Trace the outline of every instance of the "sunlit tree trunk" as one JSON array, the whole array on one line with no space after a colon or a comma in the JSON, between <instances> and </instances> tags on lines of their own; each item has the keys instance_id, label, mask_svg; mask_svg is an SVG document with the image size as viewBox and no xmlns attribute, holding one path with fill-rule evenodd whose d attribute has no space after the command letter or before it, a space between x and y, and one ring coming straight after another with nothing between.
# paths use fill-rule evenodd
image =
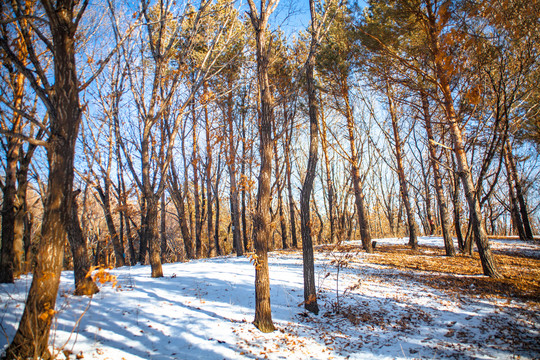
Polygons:
<instances>
[{"instance_id":1,"label":"sunlit tree trunk","mask_svg":"<svg viewBox=\"0 0 540 360\"><path fill-rule=\"evenodd\" d=\"M291 244L294 249L298 248L298 244L296 228L296 220L294 199L292 191L292 186L291 175L292 171L291 162L291 144L293 132L292 129L292 121L290 129L285 131L285 144L284 149L286 179L287 183L288 198L289 212L289 218L291 230L291 236L292 244Z\"/></svg>"},{"instance_id":2,"label":"sunlit tree trunk","mask_svg":"<svg viewBox=\"0 0 540 360\"><path fill-rule=\"evenodd\" d=\"M109 176L110 175L106 174L104 187L103 189L99 183L96 187L96 189L99 195L100 203L104 213L107 226L113 246L114 251L115 255L115 266L120 267L125 265L124 250L122 242L120 237L117 231L112 214L110 202L110 181Z\"/></svg>"},{"instance_id":3,"label":"sunlit tree trunk","mask_svg":"<svg viewBox=\"0 0 540 360\"><path fill-rule=\"evenodd\" d=\"M326 178L327 191L328 203L328 207L330 226L330 237L329 242L333 244L336 238L335 209L335 201L334 188L332 180L330 163L328 147L327 132L326 119L325 121L324 110L322 106L320 110L321 116L321 122L322 126L321 137L321 143L324 159Z\"/></svg>"},{"instance_id":4,"label":"sunlit tree trunk","mask_svg":"<svg viewBox=\"0 0 540 360\"><path fill-rule=\"evenodd\" d=\"M8 140L7 155L5 173L5 180L3 188L2 221L2 244L0 264L0 283L13 283L16 275L20 270L20 254L17 254L15 240L15 221L19 205L17 199L17 165L21 143L18 139L11 138Z\"/></svg>"},{"instance_id":5,"label":"sunlit tree trunk","mask_svg":"<svg viewBox=\"0 0 540 360\"><path fill-rule=\"evenodd\" d=\"M483 225L482 216L479 202L464 147L462 131L459 125L458 118L454 108L452 93L450 87L450 82L444 66L443 61L445 55L440 46L439 41L440 32L438 24L432 9L431 0L426 0L428 16L428 34L432 51L434 56L435 67L435 71L439 84L439 89L443 96L443 104L447 119L446 125L451 133L458 170L458 174L461 180L469 206L475 242L479 253L484 274L493 278L501 278L503 277L499 270L492 253L485 229Z\"/></svg>"},{"instance_id":6,"label":"sunlit tree trunk","mask_svg":"<svg viewBox=\"0 0 540 360\"><path fill-rule=\"evenodd\" d=\"M242 243L240 223L240 217L238 193L236 163L236 140L234 135L233 112L232 114L233 106L233 101L232 92L229 92L227 96L226 107L226 115L227 137L228 141L227 148L227 162L230 181L230 197L231 217L233 237L233 243L237 256L243 256L244 250L244 244Z\"/></svg>"},{"instance_id":7,"label":"sunlit tree trunk","mask_svg":"<svg viewBox=\"0 0 540 360\"><path fill-rule=\"evenodd\" d=\"M345 101L345 112L347 123L347 130L350 149L351 153L350 158L351 173L352 177L356 209L360 230L361 239L364 250L369 253L373 253L373 249L367 216L365 208L364 197L360 172L358 151L355 142L355 128L353 115L349 100L349 90L347 85L342 85L342 97Z\"/></svg>"},{"instance_id":8,"label":"sunlit tree trunk","mask_svg":"<svg viewBox=\"0 0 540 360\"><path fill-rule=\"evenodd\" d=\"M317 314L319 312L315 282L313 245L312 234L312 224L310 208L310 198L313 191L313 184L316 174L316 168L318 160L318 146L319 136L318 109L317 96L315 88L314 68L315 64L315 47L317 40L314 36L315 28L315 13L313 1L310 1L310 8L312 12L312 23L311 27L312 35L310 51L306 65L306 84L308 99L308 105L310 132L310 140L307 169L302 187L301 194L300 208L303 261L304 287L304 306L307 310Z\"/></svg>"},{"instance_id":9,"label":"sunlit tree trunk","mask_svg":"<svg viewBox=\"0 0 540 360\"><path fill-rule=\"evenodd\" d=\"M194 226L194 234L195 242L196 258L202 258L202 245L201 232L202 228L201 211L201 205L199 185L199 158L197 121L195 111L195 102L192 100L192 118L193 122L192 137L193 150L192 155L193 179L193 192L195 213Z\"/></svg>"},{"instance_id":10,"label":"sunlit tree trunk","mask_svg":"<svg viewBox=\"0 0 540 360\"><path fill-rule=\"evenodd\" d=\"M259 87L260 101L259 133L260 145L260 168L256 210L253 216L253 232L255 248L257 259L255 270L255 315L254 324L261 332L271 332L275 330L271 313L269 268L268 263L268 251L271 235L269 211L271 204L271 178L273 142L272 136L273 114L272 106L273 102L268 75L269 56L267 38L268 18L277 5L278 0L261 1L260 15L253 0L248 0L250 8L249 16L255 33L258 83Z\"/></svg>"},{"instance_id":11,"label":"sunlit tree trunk","mask_svg":"<svg viewBox=\"0 0 540 360\"><path fill-rule=\"evenodd\" d=\"M523 225L525 237L528 240L533 240L533 233L532 228L530 222L529 215L521 182L520 180L512 150L512 147L508 139L506 143L506 148L508 159L509 170L515 183L515 187L516 195L519 205L519 213L520 213Z\"/></svg>"},{"instance_id":12,"label":"sunlit tree trunk","mask_svg":"<svg viewBox=\"0 0 540 360\"><path fill-rule=\"evenodd\" d=\"M450 231L449 215L445 198L441 174L438 159L436 152L431 119L431 114L429 108L429 104L427 96L423 90L421 96L423 113L428 140L428 148L430 156L430 161L433 173L435 188L439 210L441 224L441 228L444 242L446 254L448 256L455 256L455 250L452 237Z\"/></svg>"},{"instance_id":13,"label":"sunlit tree trunk","mask_svg":"<svg viewBox=\"0 0 540 360\"><path fill-rule=\"evenodd\" d=\"M212 167L213 163L212 142L211 125L208 112L208 105L205 100L204 107L205 124L206 150L207 161L206 166L206 190L207 194L206 199L207 219L207 237L208 249L207 253L209 257L216 253L215 244L213 240L214 236L213 235L214 228L213 227L213 198L217 198L217 194L212 197ZM206 83L203 87L206 93Z\"/></svg>"},{"instance_id":14,"label":"sunlit tree trunk","mask_svg":"<svg viewBox=\"0 0 540 360\"><path fill-rule=\"evenodd\" d=\"M521 240L528 240L527 237L521 215L518 198L517 197L515 185L517 181L516 180L510 164L510 157L507 145L504 145L502 150L507 173L507 178L508 188L510 200L510 211L512 218L515 230L516 230Z\"/></svg>"},{"instance_id":15,"label":"sunlit tree trunk","mask_svg":"<svg viewBox=\"0 0 540 360\"><path fill-rule=\"evenodd\" d=\"M171 172L169 182L170 193L176 209L179 221L179 223L186 254L189 259L195 258L195 251L193 245L192 237L188 223L186 207L185 206L185 200L187 189L182 190L174 164L171 164Z\"/></svg>"},{"instance_id":16,"label":"sunlit tree trunk","mask_svg":"<svg viewBox=\"0 0 540 360\"><path fill-rule=\"evenodd\" d=\"M246 252L250 251L251 244L249 240L248 232L247 215L247 206L246 201L248 188L247 177L245 173L246 169L247 153L247 148L246 143L248 140L246 137L245 112L243 109L242 116L242 151L241 174L243 179L241 193L241 209L242 231L242 236L243 240L244 250ZM244 107L245 95L242 98L242 110Z\"/></svg>"},{"instance_id":17,"label":"sunlit tree trunk","mask_svg":"<svg viewBox=\"0 0 540 360\"><path fill-rule=\"evenodd\" d=\"M75 147L82 113L79 101L79 85L75 57L75 36L77 29L75 6L74 2L58 0L54 4L47 0L41 0L47 18L52 39L52 53L54 64L54 92L36 86L50 114L50 133L47 150L49 172L45 204L41 232L41 240L38 247L32 283L29 290L23 314L17 331L5 354L7 359L49 357L48 342L53 316L43 316L44 313L50 314L49 309L54 310L60 281L68 220L72 213L73 196L72 191ZM3 43L2 48L8 46Z\"/></svg>"},{"instance_id":18,"label":"sunlit tree trunk","mask_svg":"<svg viewBox=\"0 0 540 360\"><path fill-rule=\"evenodd\" d=\"M21 232L22 230L19 214L23 213L25 205L18 196L17 181L17 167L22 149L22 141L14 137L7 138L6 159L6 163L3 188L2 205L1 242L2 246L0 256L0 283L13 283L15 277L18 277L22 269L22 262L23 248ZM22 109L25 91L24 85L25 79L24 75L20 72L12 71L9 75L9 84L13 93L13 107L18 110ZM23 117L21 113L13 113L12 126L11 130L16 133L20 133L22 125ZM21 58L26 59L28 53L22 37L18 37L14 42L16 46L16 50ZM26 65L26 60L23 61L24 65Z\"/></svg>"},{"instance_id":19,"label":"sunlit tree trunk","mask_svg":"<svg viewBox=\"0 0 540 360\"><path fill-rule=\"evenodd\" d=\"M278 151L278 142L274 140L274 158L276 169L276 182L278 207L277 212L278 210L279 222L280 226L281 246L282 249L289 249L288 240L287 224L284 211L283 199L282 195L283 189L285 185L285 181L282 176L283 170L282 172L283 165L279 162L280 155Z\"/></svg>"},{"instance_id":20,"label":"sunlit tree trunk","mask_svg":"<svg viewBox=\"0 0 540 360\"><path fill-rule=\"evenodd\" d=\"M396 158L397 170L400 187L400 192L407 216L409 235L409 245L414 249L418 249L418 244L417 235L418 231L417 226L411 206L409 194L408 184L406 179L404 165L403 165L402 142L399 133L398 122L392 91L388 80L386 80L386 93L388 101L393 133L394 139L394 154Z\"/></svg>"},{"instance_id":21,"label":"sunlit tree trunk","mask_svg":"<svg viewBox=\"0 0 540 360\"><path fill-rule=\"evenodd\" d=\"M166 202L165 193L163 193L161 197L160 218L160 260L163 264L167 259L168 252L168 248L166 228L166 217L167 219Z\"/></svg>"},{"instance_id":22,"label":"sunlit tree trunk","mask_svg":"<svg viewBox=\"0 0 540 360\"><path fill-rule=\"evenodd\" d=\"M92 295L100 291L90 276L90 264L87 249L87 240L81 228L78 216L78 208L75 197L77 196L78 192L77 190L73 196L72 213L67 228L68 238L73 256L74 273L75 283L75 295Z\"/></svg>"}]
</instances>

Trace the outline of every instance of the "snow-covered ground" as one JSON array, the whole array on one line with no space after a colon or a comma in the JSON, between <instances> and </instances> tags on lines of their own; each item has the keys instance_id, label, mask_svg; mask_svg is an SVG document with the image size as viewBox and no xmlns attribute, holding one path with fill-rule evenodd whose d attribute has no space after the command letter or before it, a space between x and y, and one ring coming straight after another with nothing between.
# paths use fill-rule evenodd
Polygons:
<instances>
[{"instance_id":1,"label":"snow-covered ground","mask_svg":"<svg viewBox=\"0 0 540 360\"><path fill-rule=\"evenodd\" d=\"M321 311L317 316L305 313L301 304L303 300L302 257L300 252L277 252L270 255L271 296L273 319L278 331L267 334L260 333L251 323L254 315L254 268L246 257L226 257L163 265L165 278L151 279L149 266L125 267L111 271L118 279L119 289L105 283L93 298L73 296L73 272L63 272L57 307L58 313L51 334L51 343L59 358L114 359L375 359L448 358L471 359L534 359L540 357L540 329L539 302L494 299L433 289L424 283L412 281L402 271L362 261L369 255L355 252L348 260L349 266L341 269L338 283L336 269L331 260L346 258L344 253L316 252L316 270ZM13 338L32 277L24 277L13 284L0 286L0 350ZM518 248L538 254L540 247L513 240L493 241L493 248ZM420 245L442 246L441 238L420 238ZM405 244L407 239L379 239L378 243ZM340 296L339 304L341 312L336 315L336 286Z\"/></svg>"}]
</instances>

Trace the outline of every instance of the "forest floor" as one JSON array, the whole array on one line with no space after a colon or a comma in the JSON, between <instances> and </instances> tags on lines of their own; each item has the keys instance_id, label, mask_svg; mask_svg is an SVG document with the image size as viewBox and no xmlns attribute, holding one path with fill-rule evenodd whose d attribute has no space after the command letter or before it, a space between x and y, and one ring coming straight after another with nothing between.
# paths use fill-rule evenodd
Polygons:
<instances>
[{"instance_id":1,"label":"forest floor","mask_svg":"<svg viewBox=\"0 0 540 360\"><path fill-rule=\"evenodd\" d=\"M422 248L415 252L405 246L407 239L379 239L375 254L365 254L357 241L337 248L323 245L315 249L319 315L307 314L301 305L303 301L302 255L300 251L276 251L270 255L271 297L275 333L262 334L251 323L254 313L254 269L248 258L231 256L164 265L165 278L151 279L149 266L125 267L109 271L117 277L117 286L107 283L101 285L101 291L92 298L73 296L73 272L63 272L55 320L51 334L51 349L61 359L375 359L540 359L540 243L526 243L511 239L491 239L493 250L505 276L505 280L494 280L483 276L478 258L459 255L454 258L445 258L442 238L424 236L418 240ZM0 350L13 338L31 280L29 275L11 284L0 284Z\"/></svg>"}]
</instances>

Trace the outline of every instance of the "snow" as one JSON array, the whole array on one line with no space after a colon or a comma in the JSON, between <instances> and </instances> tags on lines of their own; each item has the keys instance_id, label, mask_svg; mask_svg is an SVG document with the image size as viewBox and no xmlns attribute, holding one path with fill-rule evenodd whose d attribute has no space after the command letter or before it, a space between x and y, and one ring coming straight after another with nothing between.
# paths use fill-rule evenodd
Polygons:
<instances>
[{"instance_id":1,"label":"snow","mask_svg":"<svg viewBox=\"0 0 540 360\"><path fill-rule=\"evenodd\" d=\"M113 288L110 283L101 285L101 291L92 298L73 296L73 272L63 272L57 306L58 311L51 333L51 347L60 359L80 355L85 359L316 359L410 359L414 358L503 359L532 359L540 357L540 327L538 302L526 303L518 299L506 300L445 292L402 276L406 272L365 262L366 257L378 254L353 253L349 266L341 269L337 283L337 269L330 261L347 254L316 252L316 272L319 294L320 315L307 314L300 305L303 300L302 255L298 252L274 252L269 257L271 284L272 316L278 331L267 334L260 333L251 323L254 316L254 268L247 257L224 257L163 265L165 277L153 280L148 266L125 267L109 271L117 277L120 288ZM11 284L0 284L0 349L4 348L15 333L31 281L31 276L26 276ZM496 249L517 248L538 254L539 246L514 240L499 240L491 242ZM444 246L440 237L421 237L420 245ZM378 244L406 244L407 239L377 239ZM341 313L335 314L337 285L339 293ZM421 276L436 276L432 272Z\"/></svg>"}]
</instances>

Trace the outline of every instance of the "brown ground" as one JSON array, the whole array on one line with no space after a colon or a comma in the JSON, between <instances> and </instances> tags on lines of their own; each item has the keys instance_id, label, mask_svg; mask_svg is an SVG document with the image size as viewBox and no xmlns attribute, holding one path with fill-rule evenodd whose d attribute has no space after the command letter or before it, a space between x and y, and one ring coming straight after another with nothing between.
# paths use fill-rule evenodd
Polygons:
<instances>
[{"instance_id":1,"label":"brown ground","mask_svg":"<svg viewBox=\"0 0 540 360\"><path fill-rule=\"evenodd\" d=\"M418 251L413 251L408 247L401 245L386 245L375 248L375 255L366 257L365 261L372 263L410 271L402 275L416 281L444 291L472 294L472 295L507 298L519 298L526 301L540 303L540 254L532 255L510 250L500 251L494 250L495 257L505 278L501 280L489 278L483 275L481 264L477 252L472 257L460 254L454 257L445 257L444 249L433 247L420 247ZM338 251L362 252L361 246L347 245L340 247ZM331 249L325 246L317 250L327 251ZM426 272L433 273L433 276L425 276Z\"/></svg>"}]
</instances>

